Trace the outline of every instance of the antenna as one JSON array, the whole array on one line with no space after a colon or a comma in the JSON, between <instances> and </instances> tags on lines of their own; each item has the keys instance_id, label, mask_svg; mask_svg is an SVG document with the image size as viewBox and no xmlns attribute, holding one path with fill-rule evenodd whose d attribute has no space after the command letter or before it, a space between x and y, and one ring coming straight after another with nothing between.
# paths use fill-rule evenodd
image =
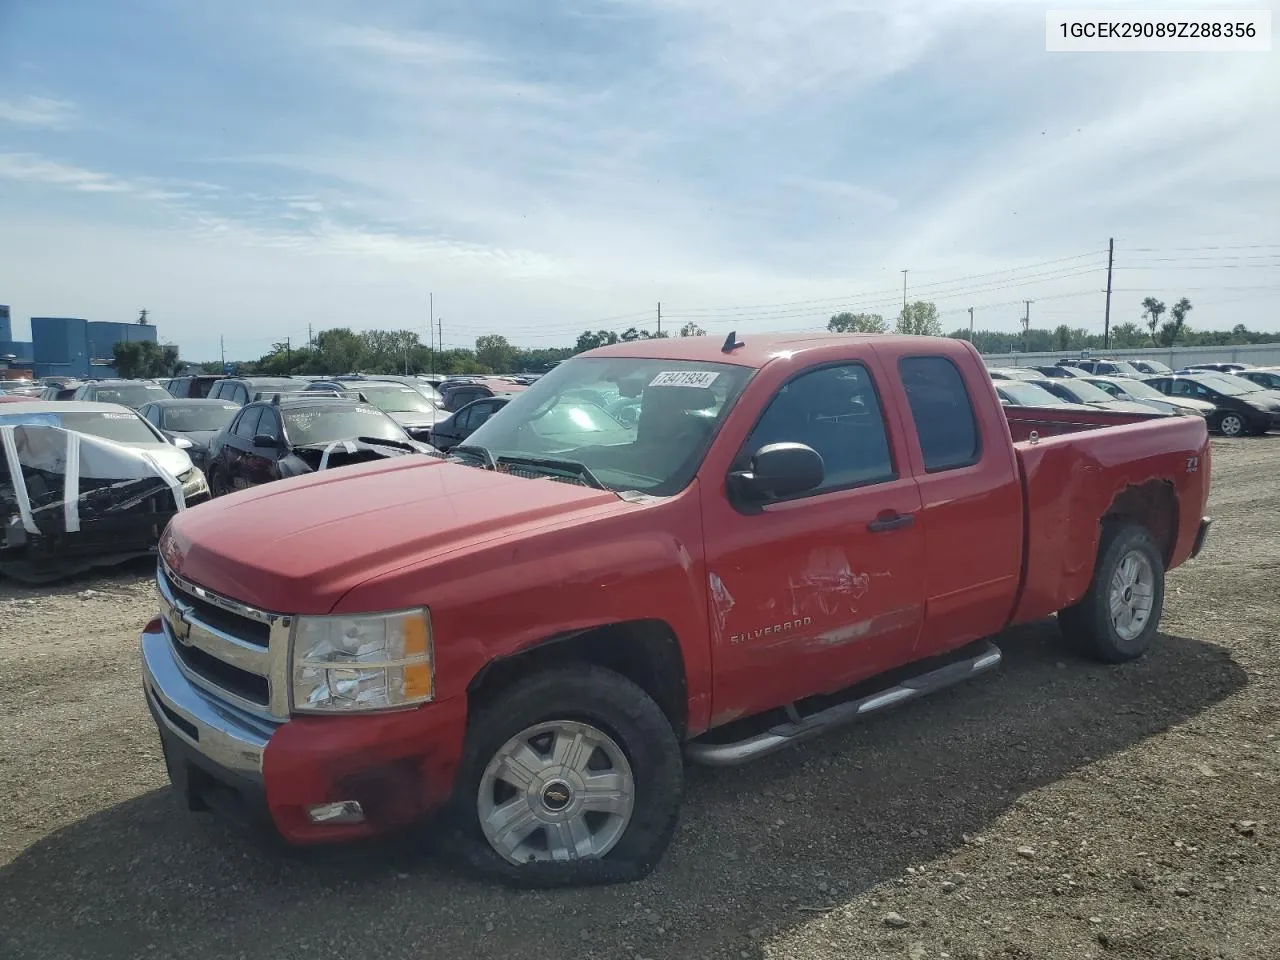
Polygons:
<instances>
[{"instance_id":1,"label":"antenna","mask_svg":"<svg viewBox=\"0 0 1280 960\"><path fill-rule=\"evenodd\" d=\"M735 349L746 345L737 338L736 330L729 333L722 347L722 352L726 353L730 353Z\"/></svg>"}]
</instances>

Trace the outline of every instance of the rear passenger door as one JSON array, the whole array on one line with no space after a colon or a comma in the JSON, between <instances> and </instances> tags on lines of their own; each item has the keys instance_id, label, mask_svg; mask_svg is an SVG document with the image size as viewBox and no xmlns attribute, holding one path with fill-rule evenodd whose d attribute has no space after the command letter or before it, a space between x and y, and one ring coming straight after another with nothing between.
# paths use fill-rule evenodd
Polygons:
<instances>
[{"instance_id":1,"label":"rear passenger door","mask_svg":"<svg viewBox=\"0 0 1280 960\"><path fill-rule=\"evenodd\" d=\"M253 429L255 433L247 439L247 448L242 456L242 464L241 469L246 485L250 486L270 482L280 478L279 463L282 452L280 441L282 434L278 416L273 408L263 406L249 412L260 414ZM256 437L269 437L277 443L275 447L259 447L253 442Z\"/></svg>"},{"instance_id":2,"label":"rear passenger door","mask_svg":"<svg viewBox=\"0 0 1280 960\"><path fill-rule=\"evenodd\" d=\"M801 442L815 449L825 461L825 479L817 489L750 508L731 501L724 485L704 485L702 500L706 543L715 670L714 714L750 714L817 693L834 691L911 659L923 613L923 582L916 574L924 560L918 489L885 411L873 364L852 361L811 367L792 376L779 387L736 455L732 469L747 469L754 452L770 443Z\"/></svg>"},{"instance_id":3,"label":"rear passenger door","mask_svg":"<svg viewBox=\"0 0 1280 960\"><path fill-rule=\"evenodd\" d=\"M890 380L908 440L909 462L918 484L922 504L919 517L923 540L923 562L917 570L925 593L925 612L917 656L936 655L1003 629L1011 613L1021 578L1023 534L1022 496L1018 468L1003 409L990 398L991 386L977 362L957 351L950 354L912 354L910 346L886 347L878 344L873 348L898 375Z\"/></svg>"}]
</instances>

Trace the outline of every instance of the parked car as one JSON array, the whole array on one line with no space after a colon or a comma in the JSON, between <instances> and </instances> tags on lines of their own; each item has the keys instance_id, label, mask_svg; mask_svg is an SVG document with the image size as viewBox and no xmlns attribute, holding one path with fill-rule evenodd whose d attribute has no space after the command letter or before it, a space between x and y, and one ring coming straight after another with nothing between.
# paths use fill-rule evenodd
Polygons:
<instances>
[{"instance_id":1,"label":"parked car","mask_svg":"<svg viewBox=\"0 0 1280 960\"><path fill-rule=\"evenodd\" d=\"M1046 379L1045 375L1032 367L994 367L986 369L988 374L993 380L1039 381Z\"/></svg>"},{"instance_id":2,"label":"parked car","mask_svg":"<svg viewBox=\"0 0 1280 960\"><path fill-rule=\"evenodd\" d=\"M442 400L438 389L428 378L420 376L397 375L389 374L367 375L347 375L335 377L318 377L313 379L328 381L392 382L412 387L434 402L438 407L442 407Z\"/></svg>"},{"instance_id":3,"label":"parked car","mask_svg":"<svg viewBox=\"0 0 1280 960\"><path fill-rule=\"evenodd\" d=\"M151 425L134 410L122 404L84 401L63 401L55 402L31 400L26 403L9 405L0 414L0 426L20 424L49 426L102 439L133 449L145 452L180 483L187 501L192 503L207 499L209 490L204 473L194 465L188 453Z\"/></svg>"},{"instance_id":4,"label":"parked car","mask_svg":"<svg viewBox=\"0 0 1280 960\"><path fill-rule=\"evenodd\" d=\"M139 414L176 445L186 450L195 464L203 469L207 468L210 444L217 433L227 426L240 408L232 402L224 400L170 398L151 402L139 407Z\"/></svg>"},{"instance_id":5,"label":"parked car","mask_svg":"<svg viewBox=\"0 0 1280 960\"><path fill-rule=\"evenodd\" d=\"M253 490L175 517L161 544L160 612L141 633L141 688L160 734L172 782L195 810L232 800L296 844L347 841L398 830L441 809L457 851L473 869L528 886L642 878L660 861L679 813L683 763L738 764L997 667L1002 653L987 637L1056 612L1069 641L1106 663L1133 660L1158 641L1166 572L1199 553L1208 531L1209 444L1203 419L1001 407L979 355L967 341L915 336L862 338L794 334L648 340L594 349L566 360L484 424L450 458L413 457L290 482L286 491ZM636 424L602 430L558 400L570 389L604 381L642 402Z\"/></svg>"},{"instance_id":6,"label":"parked car","mask_svg":"<svg viewBox=\"0 0 1280 960\"><path fill-rule=\"evenodd\" d=\"M1261 368L1239 371L1236 375L1266 389L1274 391L1280 391L1280 370Z\"/></svg>"},{"instance_id":7,"label":"parked car","mask_svg":"<svg viewBox=\"0 0 1280 960\"><path fill-rule=\"evenodd\" d=\"M446 381L440 387L443 409L448 412L456 412L476 399L517 393L527 388L519 384L499 378L486 378L482 380L466 380Z\"/></svg>"},{"instance_id":8,"label":"parked car","mask_svg":"<svg viewBox=\"0 0 1280 960\"><path fill-rule=\"evenodd\" d=\"M413 440L402 427L375 406L351 400L295 394L275 395L273 401L256 401L245 406L236 418L211 440L209 456L209 482L215 497L268 482L340 466L414 453L431 453L433 448Z\"/></svg>"},{"instance_id":9,"label":"parked car","mask_svg":"<svg viewBox=\"0 0 1280 960\"><path fill-rule=\"evenodd\" d=\"M1081 404L1121 412L1152 414L1158 412L1144 403L1118 399L1084 379L1045 379L1040 385L1046 390L1060 397L1070 403Z\"/></svg>"},{"instance_id":10,"label":"parked car","mask_svg":"<svg viewBox=\"0 0 1280 960\"><path fill-rule=\"evenodd\" d=\"M1177 372L1204 372L1209 371L1234 374L1244 370L1252 369L1252 365L1246 363L1230 362L1211 362L1188 365Z\"/></svg>"},{"instance_id":11,"label":"parked car","mask_svg":"<svg viewBox=\"0 0 1280 960\"><path fill-rule=\"evenodd\" d=\"M1078 369L1096 376L1104 376L1134 378L1142 377L1142 372L1128 361L1110 358L1102 359L1090 358L1077 361L1073 366Z\"/></svg>"},{"instance_id":12,"label":"parked car","mask_svg":"<svg viewBox=\"0 0 1280 960\"><path fill-rule=\"evenodd\" d=\"M1172 369L1162 362L1146 359L1132 359L1127 361L1145 376L1158 375L1166 375L1172 373Z\"/></svg>"},{"instance_id":13,"label":"parked car","mask_svg":"<svg viewBox=\"0 0 1280 960\"><path fill-rule=\"evenodd\" d=\"M207 374L181 376L171 379L165 384L165 388L173 397L183 399L194 399L207 398L216 383L227 378L223 375Z\"/></svg>"},{"instance_id":14,"label":"parked car","mask_svg":"<svg viewBox=\"0 0 1280 960\"><path fill-rule=\"evenodd\" d=\"M1209 426L1227 437L1237 437L1246 434L1262 435L1280 425L1280 402L1253 384L1243 381L1250 389L1245 389L1219 375L1211 374L1199 374L1175 375L1151 378L1145 381L1163 394L1173 397L1197 399L1213 403L1217 412L1209 418Z\"/></svg>"},{"instance_id":15,"label":"parked car","mask_svg":"<svg viewBox=\"0 0 1280 960\"><path fill-rule=\"evenodd\" d=\"M290 377L228 377L216 382L209 391L208 398L225 400L243 406L258 399L269 398L270 394L279 393L283 394L300 392L306 389L308 381L300 378Z\"/></svg>"},{"instance_id":16,"label":"parked car","mask_svg":"<svg viewBox=\"0 0 1280 960\"><path fill-rule=\"evenodd\" d=\"M171 396L157 382L143 380L107 379L82 383L76 390L72 399L76 401L119 404L135 409L150 401L167 398Z\"/></svg>"},{"instance_id":17,"label":"parked car","mask_svg":"<svg viewBox=\"0 0 1280 960\"><path fill-rule=\"evenodd\" d=\"M0 395L11 395L32 398L38 397L42 389L40 385L29 379L17 379L15 380L0 380Z\"/></svg>"},{"instance_id":18,"label":"parked car","mask_svg":"<svg viewBox=\"0 0 1280 960\"><path fill-rule=\"evenodd\" d=\"M1084 404L1069 402L1035 382L1029 381L995 381L997 395L1003 404L1015 406L1040 407L1051 407L1058 409L1092 410L1094 408Z\"/></svg>"},{"instance_id":19,"label":"parked car","mask_svg":"<svg viewBox=\"0 0 1280 960\"><path fill-rule=\"evenodd\" d=\"M1025 369L1033 370L1045 377L1058 378L1078 378L1090 376L1086 372L1076 367L1068 365L1035 365Z\"/></svg>"},{"instance_id":20,"label":"parked car","mask_svg":"<svg viewBox=\"0 0 1280 960\"><path fill-rule=\"evenodd\" d=\"M494 414L508 404L512 398L506 395L486 397L473 401L454 413L447 415L433 426L429 433L428 442L439 451L448 451L462 443Z\"/></svg>"},{"instance_id":21,"label":"parked car","mask_svg":"<svg viewBox=\"0 0 1280 960\"><path fill-rule=\"evenodd\" d=\"M74 399L76 392L83 383L77 379L51 379L43 381L39 398L43 401L61 401Z\"/></svg>"},{"instance_id":22,"label":"parked car","mask_svg":"<svg viewBox=\"0 0 1280 960\"><path fill-rule=\"evenodd\" d=\"M1196 415L1208 418L1214 414L1217 408L1210 402L1187 397L1175 397L1167 396L1141 380L1117 377L1089 377L1086 382L1097 387L1116 400L1128 401L1147 405L1160 412L1174 414Z\"/></svg>"},{"instance_id":23,"label":"parked car","mask_svg":"<svg viewBox=\"0 0 1280 960\"><path fill-rule=\"evenodd\" d=\"M417 386L397 381L360 378L356 379L317 380L308 385L306 392L333 391L350 399L361 399L376 406L395 420L416 440L431 443L432 428L445 415L439 405Z\"/></svg>"}]
</instances>

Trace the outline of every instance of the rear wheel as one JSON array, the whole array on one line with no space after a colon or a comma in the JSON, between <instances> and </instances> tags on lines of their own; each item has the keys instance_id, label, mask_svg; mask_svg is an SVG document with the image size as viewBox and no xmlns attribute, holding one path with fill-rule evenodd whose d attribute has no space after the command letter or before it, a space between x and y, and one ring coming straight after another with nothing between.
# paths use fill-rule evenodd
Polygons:
<instances>
[{"instance_id":1,"label":"rear wheel","mask_svg":"<svg viewBox=\"0 0 1280 960\"><path fill-rule=\"evenodd\" d=\"M1218 427L1223 436L1232 438L1242 436L1246 431L1246 422L1242 414L1234 412L1226 412L1219 421Z\"/></svg>"},{"instance_id":2,"label":"rear wheel","mask_svg":"<svg viewBox=\"0 0 1280 960\"><path fill-rule=\"evenodd\" d=\"M1139 657L1149 648L1157 633L1164 600L1164 566L1161 554L1149 532L1135 523L1105 527L1093 579L1088 591L1079 603L1059 612L1059 620L1064 636L1084 653L1105 662L1119 663Z\"/></svg>"},{"instance_id":3,"label":"rear wheel","mask_svg":"<svg viewBox=\"0 0 1280 960\"><path fill-rule=\"evenodd\" d=\"M458 832L454 845L469 865L487 877L529 888L627 882L645 877L661 858L675 829L683 783L682 753L673 729L657 704L640 687L613 671L582 663L549 669L509 687L477 711L471 725L450 811Z\"/></svg>"}]
</instances>

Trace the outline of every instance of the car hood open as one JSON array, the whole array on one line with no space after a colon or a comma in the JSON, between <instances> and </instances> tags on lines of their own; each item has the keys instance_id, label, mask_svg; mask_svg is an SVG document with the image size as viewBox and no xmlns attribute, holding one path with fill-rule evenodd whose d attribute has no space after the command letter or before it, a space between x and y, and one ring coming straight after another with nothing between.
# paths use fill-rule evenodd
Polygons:
<instances>
[{"instance_id":1,"label":"car hood open","mask_svg":"<svg viewBox=\"0 0 1280 960\"><path fill-rule=\"evenodd\" d=\"M291 614L325 614L356 585L409 564L435 562L465 547L500 538L510 539L551 523L563 523L584 514L628 507L614 492L547 480L532 480L423 456L408 456L275 482L226 496L174 518L161 541L161 554L174 571L203 587L258 608Z\"/></svg>"}]
</instances>

